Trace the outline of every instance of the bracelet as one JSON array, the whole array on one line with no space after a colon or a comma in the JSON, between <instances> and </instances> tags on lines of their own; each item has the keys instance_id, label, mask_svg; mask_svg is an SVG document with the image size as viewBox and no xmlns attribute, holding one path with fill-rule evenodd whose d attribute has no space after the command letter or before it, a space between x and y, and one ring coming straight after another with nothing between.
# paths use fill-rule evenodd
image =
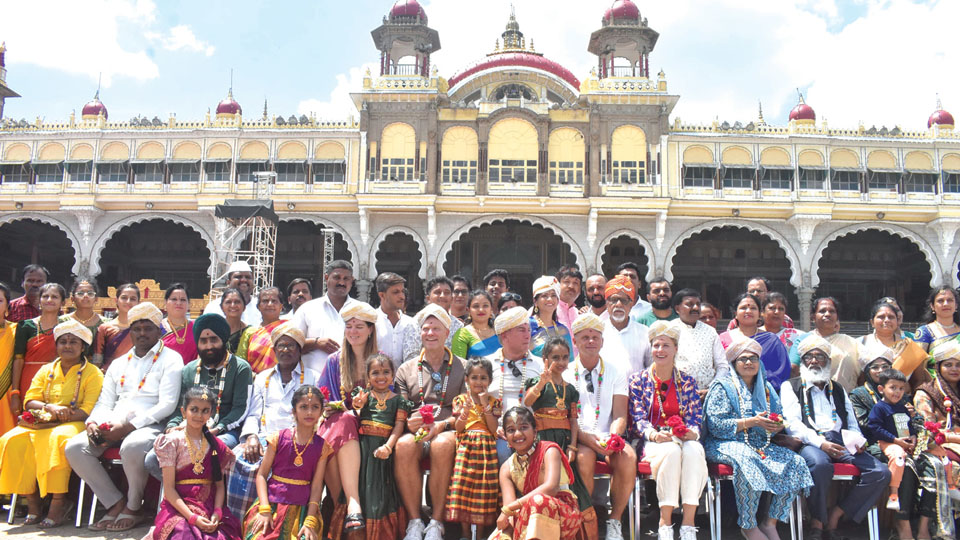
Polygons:
<instances>
[{"instance_id":1,"label":"bracelet","mask_svg":"<svg viewBox=\"0 0 960 540\"><path fill-rule=\"evenodd\" d=\"M303 526L309 529L316 530L320 528L320 523L317 517L313 516L307 516L303 522Z\"/></svg>"},{"instance_id":2,"label":"bracelet","mask_svg":"<svg viewBox=\"0 0 960 540\"><path fill-rule=\"evenodd\" d=\"M308 509L310 505L317 505L318 509L320 506L319 502L315 501L310 501L308 504Z\"/></svg>"},{"instance_id":3,"label":"bracelet","mask_svg":"<svg viewBox=\"0 0 960 540\"><path fill-rule=\"evenodd\" d=\"M199 517L198 514L194 513L188 518L188 522L191 526L195 526L197 521Z\"/></svg>"},{"instance_id":4,"label":"bracelet","mask_svg":"<svg viewBox=\"0 0 960 540\"><path fill-rule=\"evenodd\" d=\"M9 392L11 395L15 395L20 396L21 394L22 393L18 390L20 389L13 389L9 390Z\"/></svg>"},{"instance_id":5,"label":"bracelet","mask_svg":"<svg viewBox=\"0 0 960 540\"><path fill-rule=\"evenodd\" d=\"M262 504L258 506L258 513L263 514L272 514L272 509L271 505L267 504Z\"/></svg>"},{"instance_id":6,"label":"bracelet","mask_svg":"<svg viewBox=\"0 0 960 540\"><path fill-rule=\"evenodd\" d=\"M515 512L506 505L505 505L501 508L501 512L505 515L509 517L515 516Z\"/></svg>"}]
</instances>

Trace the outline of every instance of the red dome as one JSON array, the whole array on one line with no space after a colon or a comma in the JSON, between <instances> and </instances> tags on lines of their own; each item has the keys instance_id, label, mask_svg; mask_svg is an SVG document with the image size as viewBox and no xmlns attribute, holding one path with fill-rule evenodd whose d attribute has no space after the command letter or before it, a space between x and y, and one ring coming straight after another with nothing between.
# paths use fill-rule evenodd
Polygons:
<instances>
[{"instance_id":1,"label":"red dome","mask_svg":"<svg viewBox=\"0 0 960 540\"><path fill-rule=\"evenodd\" d=\"M424 10L416 0L398 0L391 9L389 14L391 18L399 16L404 17L416 17L418 16L426 21L427 17Z\"/></svg>"},{"instance_id":2,"label":"red dome","mask_svg":"<svg viewBox=\"0 0 960 540\"><path fill-rule=\"evenodd\" d=\"M108 117L108 113L104 104L96 96L94 99L84 105L81 113L82 117L92 116L93 117L97 117L102 113L105 119Z\"/></svg>"},{"instance_id":3,"label":"red dome","mask_svg":"<svg viewBox=\"0 0 960 540\"><path fill-rule=\"evenodd\" d=\"M241 105L233 99L231 92L226 98L219 103L216 109L216 115L225 114L233 115L242 113Z\"/></svg>"},{"instance_id":4,"label":"red dome","mask_svg":"<svg viewBox=\"0 0 960 540\"><path fill-rule=\"evenodd\" d=\"M936 111L929 117L928 122L928 128L930 128L934 125L954 126L954 119L952 115L948 112L941 109Z\"/></svg>"},{"instance_id":5,"label":"red dome","mask_svg":"<svg viewBox=\"0 0 960 540\"><path fill-rule=\"evenodd\" d=\"M451 88L472 75L488 69L501 67L520 66L542 70L550 73L570 84L574 89L579 90L580 82L570 71L561 65L540 55L526 52L509 52L493 55L455 75L448 81Z\"/></svg>"},{"instance_id":6,"label":"red dome","mask_svg":"<svg viewBox=\"0 0 960 540\"><path fill-rule=\"evenodd\" d=\"M812 107L802 102L801 102L789 113L789 121L816 121L816 114Z\"/></svg>"},{"instance_id":7,"label":"red dome","mask_svg":"<svg viewBox=\"0 0 960 540\"><path fill-rule=\"evenodd\" d=\"M639 18L640 14L639 8L630 0L616 0L612 6L605 11L604 15L604 19L608 21L611 17L621 19L635 19Z\"/></svg>"}]
</instances>

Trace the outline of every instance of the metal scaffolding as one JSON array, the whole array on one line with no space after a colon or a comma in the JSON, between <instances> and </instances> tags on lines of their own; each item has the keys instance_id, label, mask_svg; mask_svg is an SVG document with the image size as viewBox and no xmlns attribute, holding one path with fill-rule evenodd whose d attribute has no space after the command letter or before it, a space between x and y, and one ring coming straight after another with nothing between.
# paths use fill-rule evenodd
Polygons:
<instances>
[{"instance_id":1,"label":"metal scaffolding","mask_svg":"<svg viewBox=\"0 0 960 540\"><path fill-rule=\"evenodd\" d=\"M322 273L325 274L330 264L334 259L334 237L335 229L329 228L323 228L322 231L324 241L323 248L323 264ZM322 289L325 296L327 289L326 279L323 279Z\"/></svg>"},{"instance_id":2,"label":"metal scaffolding","mask_svg":"<svg viewBox=\"0 0 960 540\"><path fill-rule=\"evenodd\" d=\"M273 284L278 217L274 210L273 203L270 197L272 180L277 174L273 172L256 173L255 197L251 200L225 200L224 204L216 206L216 269L211 278L211 299L217 298L227 281L227 271L231 264L237 261L247 261L253 270L254 294Z\"/></svg>"}]
</instances>

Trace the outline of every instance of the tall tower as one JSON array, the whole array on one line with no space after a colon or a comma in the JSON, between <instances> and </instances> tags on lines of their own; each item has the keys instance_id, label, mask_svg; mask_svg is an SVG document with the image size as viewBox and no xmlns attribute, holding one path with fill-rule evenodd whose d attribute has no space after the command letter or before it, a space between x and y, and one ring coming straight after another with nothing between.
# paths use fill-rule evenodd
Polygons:
<instances>
[{"instance_id":1,"label":"tall tower","mask_svg":"<svg viewBox=\"0 0 960 540\"><path fill-rule=\"evenodd\" d=\"M588 47L588 51L598 56L598 75L600 79L611 77L637 77L650 78L649 56L656 44L659 34L647 26L647 20L641 18L639 8L630 0L616 0L604 14L602 21L602 28L592 33Z\"/></svg>"},{"instance_id":2,"label":"tall tower","mask_svg":"<svg viewBox=\"0 0 960 540\"><path fill-rule=\"evenodd\" d=\"M426 13L416 0L398 0L383 20L383 24L371 32L376 47L381 53L381 63L380 75L406 75L430 77L430 55L441 48L438 32L427 26L428 21Z\"/></svg>"},{"instance_id":3,"label":"tall tower","mask_svg":"<svg viewBox=\"0 0 960 540\"><path fill-rule=\"evenodd\" d=\"M21 96L6 86L6 76L7 72L5 64L5 54L6 48L5 43L0 43L0 119L3 118L4 103L6 98L15 98Z\"/></svg>"}]
</instances>

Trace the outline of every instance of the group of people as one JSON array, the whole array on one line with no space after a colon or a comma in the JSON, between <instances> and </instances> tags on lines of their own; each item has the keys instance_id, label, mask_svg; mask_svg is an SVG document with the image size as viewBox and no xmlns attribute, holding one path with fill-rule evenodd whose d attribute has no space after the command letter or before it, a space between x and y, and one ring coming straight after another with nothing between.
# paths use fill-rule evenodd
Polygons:
<instances>
[{"instance_id":1,"label":"group of people","mask_svg":"<svg viewBox=\"0 0 960 540\"><path fill-rule=\"evenodd\" d=\"M901 540L953 535L960 439L952 408L960 402L960 322L955 289L940 286L929 295L929 320L912 335L901 330L902 312L894 298L881 298L872 311L873 333L856 339L839 332L840 302L827 296L813 302L811 333L800 332L787 314L787 299L761 277L752 278L732 306L735 316L726 329L716 329L719 313L691 288L674 292L668 280L654 277L644 288L636 264L622 264L613 276L583 276L574 265L534 281L530 308L511 287L507 270L492 270L477 290L463 276L433 278L426 285L426 308L408 316L405 278L387 271L375 279L379 308L350 297L354 268L339 259L324 269L326 294L314 299L308 279L253 292L253 274L246 262L230 266L227 288L194 320L189 319L187 286L173 283L165 292L163 312L129 283L116 288L116 318L104 321L92 310L99 290L92 278L77 279L69 293L75 310L63 315L68 292L36 265L24 269L21 298L0 283L0 364L0 494L18 494L28 502L24 523L53 528L64 521L74 500L67 497L71 470L91 488L106 511L91 526L94 530L126 531L151 519L143 498L150 475L160 481L162 499L151 538L235 539L344 537L355 534L378 540L442 540L446 527L457 526L465 539L474 525L491 538L536 539L623 540L621 521L637 480L639 461L648 464L659 507L658 538L674 539L674 510L680 510L680 540L696 539L695 518L711 462L730 465L738 524L747 540L779 540L777 522L786 520L795 497L806 496L813 540L832 539L842 517L860 522L890 486L883 506L896 511L896 530ZM827 499L837 462L858 468L854 487L829 509ZM126 488L118 488L106 468L118 458ZM423 476L428 468L429 516L421 516ZM598 463L610 472L609 486L594 481ZM52 496L44 516L42 497Z\"/></svg>"}]
</instances>

